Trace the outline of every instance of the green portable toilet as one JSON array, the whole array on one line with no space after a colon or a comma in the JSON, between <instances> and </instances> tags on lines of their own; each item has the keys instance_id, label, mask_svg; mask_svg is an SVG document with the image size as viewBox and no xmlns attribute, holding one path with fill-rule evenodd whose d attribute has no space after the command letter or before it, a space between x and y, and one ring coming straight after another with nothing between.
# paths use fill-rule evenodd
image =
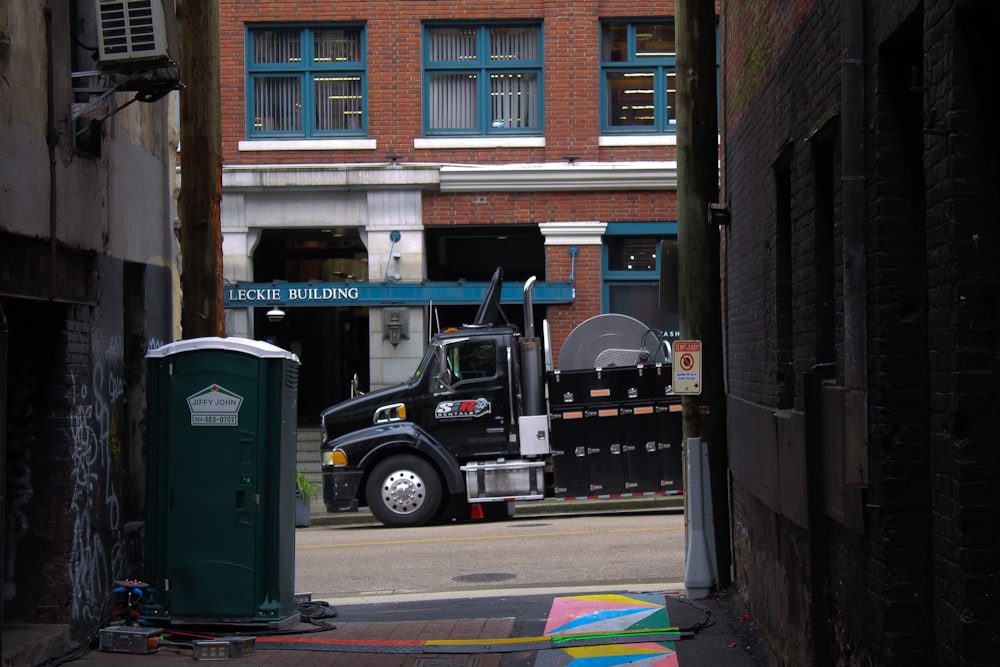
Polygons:
<instances>
[{"instance_id":1,"label":"green portable toilet","mask_svg":"<svg viewBox=\"0 0 1000 667\"><path fill-rule=\"evenodd\" d=\"M281 628L300 621L294 590L295 494L297 393L299 360L294 354L268 343L246 339L209 337L177 341L148 352L146 579L151 589L142 613L155 624L188 623L266 624L267 628Z\"/></svg>"}]
</instances>

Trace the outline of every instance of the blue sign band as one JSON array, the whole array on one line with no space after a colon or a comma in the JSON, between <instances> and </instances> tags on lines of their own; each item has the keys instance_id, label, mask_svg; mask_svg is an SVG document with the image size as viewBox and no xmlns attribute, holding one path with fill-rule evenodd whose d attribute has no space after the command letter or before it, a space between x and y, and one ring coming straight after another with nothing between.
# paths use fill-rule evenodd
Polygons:
<instances>
[{"instance_id":1,"label":"blue sign band","mask_svg":"<svg viewBox=\"0 0 1000 667\"><path fill-rule=\"evenodd\" d=\"M359 306L409 305L426 305L430 303L445 305L477 305L481 303L489 286L489 282L437 282L403 283L327 282L312 281L301 283L274 282L270 283L239 283L226 285L224 289L224 306L228 308L275 306L288 307ZM570 282L536 282L532 291L532 302L538 304L567 304L575 301L575 290ZM511 282L503 284L500 303L522 303L524 282Z\"/></svg>"}]
</instances>

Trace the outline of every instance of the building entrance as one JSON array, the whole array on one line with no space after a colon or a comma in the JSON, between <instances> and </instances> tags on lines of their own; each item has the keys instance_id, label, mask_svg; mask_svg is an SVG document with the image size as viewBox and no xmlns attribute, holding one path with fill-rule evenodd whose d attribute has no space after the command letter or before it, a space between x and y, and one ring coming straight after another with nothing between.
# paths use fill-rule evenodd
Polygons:
<instances>
[{"instance_id":1,"label":"building entrance","mask_svg":"<svg viewBox=\"0 0 1000 667\"><path fill-rule=\"evenodd\" d=\"M253 335L295 353L301 361L298 400L300 425L315 426L322 409L349 397L352 378L357 373L360 387L369 387L369 308L365 306L283 308L285 315L277 322L267 316L267 308L254 308ZM254 280L261 282L280 281L295 282L322 281L327 282L368 281L367 251L360 239L357 228L315 230L264 230L254 256Z\"/></svg>"}]
</instances>

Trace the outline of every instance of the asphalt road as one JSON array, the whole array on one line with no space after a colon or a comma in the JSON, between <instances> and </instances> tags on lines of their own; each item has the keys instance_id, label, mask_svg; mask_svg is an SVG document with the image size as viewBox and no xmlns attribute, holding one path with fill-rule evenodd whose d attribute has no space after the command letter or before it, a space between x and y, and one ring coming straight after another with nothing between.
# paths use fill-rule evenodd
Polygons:
<instances>
[{"instance_id":1,"label":"asphalt road","mask_svg":"<svg viewBox=\"0 0 1000 667\"><path fill-rule=\"evenodd\" d=\"M387 529L376 523L317 525L296 531L296 592L311 594L314 600L326 600L342 604L374 598L413 599L495 591L530 592L536 589L638 586L656 590L684 585L684 519L681 510L656 508L579 514L554 514L519 516L506 520L468 521L406 529Z\"/></svg>"}]
</instances>

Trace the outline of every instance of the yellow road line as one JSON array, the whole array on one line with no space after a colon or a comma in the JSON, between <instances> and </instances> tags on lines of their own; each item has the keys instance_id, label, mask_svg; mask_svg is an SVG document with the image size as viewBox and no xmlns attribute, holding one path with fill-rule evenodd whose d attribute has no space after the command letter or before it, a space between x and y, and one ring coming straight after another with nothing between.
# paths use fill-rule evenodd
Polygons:
<instances>
[{"instance_id":1,"label":"yellow road line","mask_svg":"<svg viewBox=\"0 0 1000 667\"><path fill-rule=\"evenodd\" d=\"M453 542L532 538L574 536L606 534L664 532L682 531L684 527L669 527L667 528L652 528L618 529L603 531L566 531L547 533L531 533L438 538L372 541L348 543L332 543L312 545L297 545L295 549L339 548L365 546L414 544L419 543L436 543Z\"/></svg>"}]
</instances>

